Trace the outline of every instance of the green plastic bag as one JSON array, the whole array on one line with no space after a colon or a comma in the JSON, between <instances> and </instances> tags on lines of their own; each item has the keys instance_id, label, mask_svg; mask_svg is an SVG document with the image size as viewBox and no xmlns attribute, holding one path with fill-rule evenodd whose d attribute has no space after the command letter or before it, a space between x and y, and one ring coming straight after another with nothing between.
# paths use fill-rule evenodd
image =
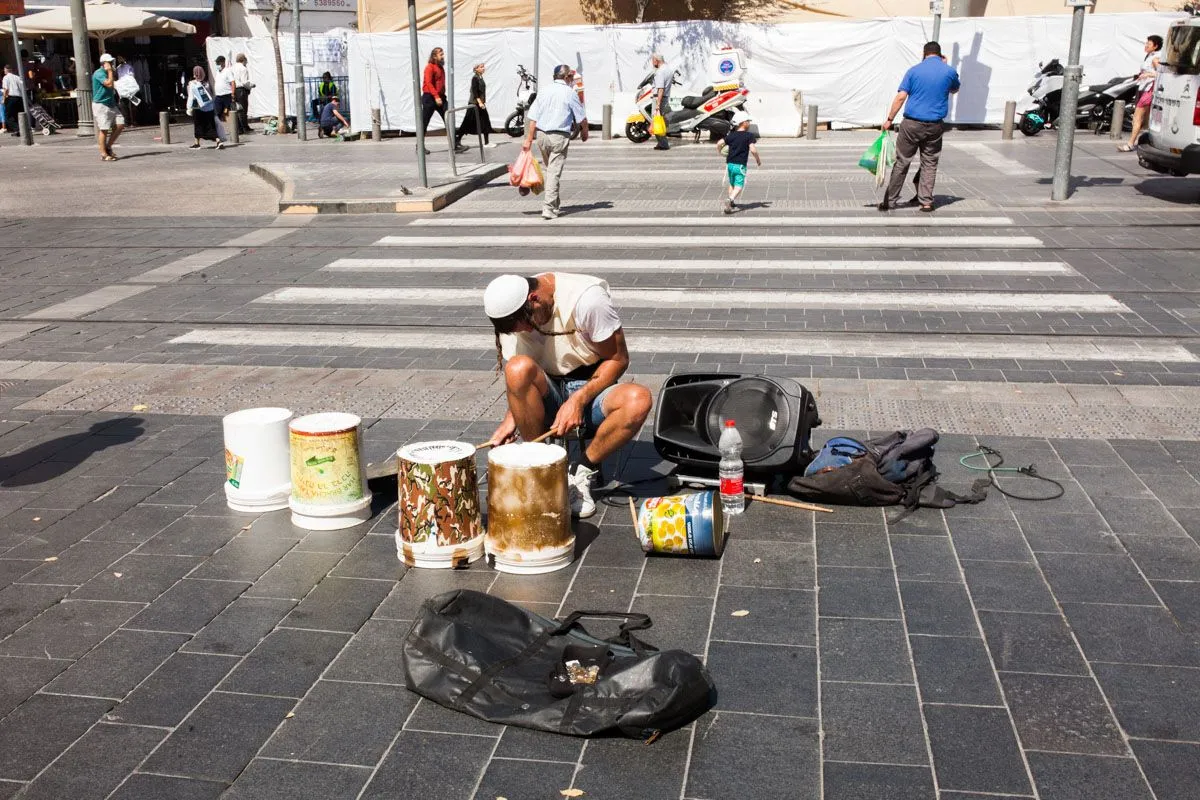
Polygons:
<instances>
[{"instance_id":1,"label":"green plastic bag","mask_svg":"<svg viewBox=\"0 0 1200 800\"><path fill-rule=\"evenodd\" d=\"M888 168L889 154L895 151L890 147L889 132L882 130L880 134L861 156L858 162L859 166L878 176L880 170ZM895 160L893 155L891 160Z\"/></svg>"}]
</instances>

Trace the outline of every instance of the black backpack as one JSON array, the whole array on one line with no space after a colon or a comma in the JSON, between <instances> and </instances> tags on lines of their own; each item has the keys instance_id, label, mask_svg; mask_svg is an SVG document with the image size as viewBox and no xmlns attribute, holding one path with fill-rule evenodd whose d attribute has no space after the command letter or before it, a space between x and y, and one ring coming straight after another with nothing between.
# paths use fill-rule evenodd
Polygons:
<instances>
[{"instance_id":1,"label":"black backpack","mask_svg":"<svg viewBox=\"0 0 1200 800\"><path fill-rule=\"evenodd\" d=\"M408 689L443 706L497 723L578 736L590 736L618 731L628 737L652 741L662 733L687 725L715 703L715 686L698 658L681 650L659 651L635 637L632 632L652 627L646 615L611 612L575 612L562 621L545 619L494 596L460 589L426 599L403 644L402 662ZM591 637L579 623L584 616L624 619L618 634L608 640Z\"/></svg>"},{"instance_id":2,"label":"black backpack","mask_svg":"<svg viewBox=\"0 0 1200 800\"><path fill-rule=\"evenodd\" d=\"M789 493L808 502L861 506L903 506L905 511L897 520L919 507L948 508L961 503L974 504L986 499L987 479L976 480L968 495L960 495L936 485L938 474L933 458L939 435L934 429L925 428L913 432L897 431L886 436L862 442L844 437L831 439L813 461L805 474L791 479L787 485Z\"/></svg>"}]
</instances>

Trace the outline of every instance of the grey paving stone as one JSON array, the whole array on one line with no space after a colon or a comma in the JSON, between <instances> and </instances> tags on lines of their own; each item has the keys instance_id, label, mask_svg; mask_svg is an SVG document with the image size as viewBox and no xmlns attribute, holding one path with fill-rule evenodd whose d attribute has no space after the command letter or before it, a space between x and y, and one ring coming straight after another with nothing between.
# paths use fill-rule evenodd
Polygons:
<instances>
[{"instance_id":1,"label":"grey paving stone","mask_svg":"<svg viewBox=\"0 0 1200 800\"><path fill-rule=\"evenodd\" d=\"M944 705L926 705L924 709L939 789L989 793L1029 795L1031 788L1007 712L1003 709Z\"/></svg>"},{"instance_id":2,"label":"grey paving stone","mask_svg":"<svg viewBox=\"0 0 1200 800\"><path fill-rule=\"evenodd\" d=\"M822 721L824 732L824 757L829 760L918 765L928 765L929 757L923 733L920 708L915 686L823 682L821 687Z\"/></svg>"},{"instance_id":3,"label":"grey paving stone","mask_svg":"<svg viewBox=\"0 0 1200 800\"><path fill-rule=\"evenodd\" d=\"M996 669L1022 672L1087 675L1086 665L1062 617L1058 615L980 611L979 615Z\"/></svg>"},{"instance_id":4,"label":"grey paving stone","mask_svg":"<svg viewBox=\"0 0 1200 800\"><path fill-rule=\"evenodd\" d=\"M360 525L337 531L317 531L307 532L303 529L293 525L296 535L304 536L294 549L303 552L324 552L344 554L350 553L367 535L366 526ZM387 519L379 518L378 523L387 523ZM390 579L396 579L399 575L392 575ZM395 556L395 549L393 544L392 555Z\"/></svg>"},{"instance_id":5,"label":"grey paving stone","mask_svg":"<svg viewBox=\"0 0 1200 800\"><path fill-rule=\"evenodd\" d=\"M201 559L194 557L143 555L135 553L121 559L83 585L71 595L72 599L133 602L149 603L156 599L199 564Z\"/></svg>"},{"instance_id":6,"label":"grey paving stone","mask_svg":"<svg viewBox=\"0 0 1200 800\"><path fill-rule=\"evenodd\" d=\"M672 798L681 796L689 747L689 738L683 730L662 735L649 749L638 740L617 737L592 739L582 754L582 765L575 779L575 785L590 795L613 794L620 796L637 796L649 798ZM550 787L553 792L559 787Z\"/></svg>"},{"instance_id":7,"label":"grey paving stone","mask_svg":"<svg viewBox=\"0 0 1200 800\"><path fill-rule=\"evenodd\" d=\"M1177 623L1168 612L1158 607L1080 604L1070 603L1063 606L1064 612L1089 660L1200 667L1200 644L1180 629Z\"/></svg>"},{"instance_id":8,"label":"grey paving stone","mask_svg":"<svg viewBox=\"0 0 1200 800\"><path fill-rule=\"evenodd\" d=\"M883 797L892 800L931 800L936 797L930 768L926 766L905 766L828 761L824 762L824 796L826 800L878 800Z\"/></svg>"},{"instance_id":9,"label":"grey paving stone","mask_svg":"<svg viewBox=\"0 0 1200 800\"><path fill-rule=\"evenodd\" d=\"M693 753L683 796L700 798L717 797L786 797L798 800L817 800L821 797L818 779L821 758L818 728L816 720L710 712L697 721ZM737 769L730 768L730 753L736 753Z\"/></svg>"},{"instance_id":10,"label":"grey paving stone","mask_svg":"<svg viewBox=\"0 0 1200 800\"><path fill-rule=\"evenodd\" d=\"M1142 573L1149 580L1165 580L1200 581L1200 545L1189 538L1166 538L1150 536L1120 535L1120 539Z\"/></svg>"},{"instance_id":11,"label":"grey paving stone","mask_svg":"<svg viewBox=\"0 0 1200 800\"><path fill-rule=\"evenodd\" d=\"M23 797L56 800L67 798L74 800L103 800L166 736L167 731L123 725L99 724L92 728L43 773L30 783Z\"/></svg>"},{"instance_id":12,"label":"grey paving stone","mask_svg":"<svg viewBox=\"0 0 1200 800\"><path fill-rule=\"evenodd\" d=\"M932 636L911 636L910 640L917 677L923 701L927 703L944 703L968 705L1002 705L992 666L983 641L977 638Z\"/></svg>"},{"instance_id":13,"label":"grey paving stone","mask_svg":"<svg viewBox=\"0 0 1200 800\"><path fill-rule=\"evenodd\" d=\"M58 603L73 589L69 586L49 585L16 585L0 589L0 637L7 636L37 617L44 611ZM0 644L0 654L4 647Z\"/></svg>"},{"instance_id":14,"label":"grey paving stone","mask_svg":"<svg viewBox=\"0 0 1200 800\"><path fill-rule=\"evenodd\" d=\"M957 559L950 540L937 537L923 536L891 535L889 539L897 576L900 580L925 581L936 581L957 583L962 580Z\"/></svg>"},{"instance_id":15,"label":"grey paving stone","mask_svg":"<svg viewBox=\"0 0 1200 800\"><path fill-rule=\"evenodd\" d=\"M498 739L503 731L503 726L454 710L446 708L427 699L421 698L419 703L415 703L415 709L404 725L404 730L468 735Z\"/></svg>"},{"instance_id":16,"label":"grey paving stone","mask_svg":"<svg viewBox=\"0 0 1200 800\"><path fill-rule=\"evenodd\" d=\"M852 619L823 617L819 619L821 674L825 680L883 683L911 683L914 678L903 626L900 621L886 620Z\"/></svg>"},{"instance_id":17,"label":"grey paving stone","mask_svg":"<svg viewBox=\"0 0 1200 800\"><path fill-rule=\"evenodd\" d=\"M185 516L178 519L139 547L137 553L152 555L210 556L236 537L245 523L240 520L214 517Z\"/></svg>"},{"instance_id":18,"label":"grey paving stone","mask_svg":"<svg viewBox=\"0 0 1200 800\"><path fill-rule=\"evenodd\" d=\"M488 593L518 605L534 603L549 603L557 607L562 600L575 576L578 566L574 565L551 573L536 575L497 574Z\"/></svg>"},{"instance_id":19,"label":"grey paving stone","mask_svg":"<svg viewBox=\"0 0 1200 800\"><path fill-rule=\"evenodd\" d=\"M468 797L484 770L495 743L493 738L434 733L406 732L401 733L361 796L362 800L392 800L400 796L457 797ZM455 752L456 758L449 760L442 758L446 752Z\"/></svg>"},{"instance_id":20,"label":"grey paving stone","mask_svg":"<svg viewBox=\"0 0 1200 800\"><path fill-rule=\"evenodd\" d=\"M954 516L947 519L950 534L959 558L965 560L1032 561L1032 554L1020 528L1013 519L1000 519L961 517Z\"/></svg>"},{"instance_id":21,"label":"grey paving stone","mask_svg":"<svg viewBox=\"0 0 1200 800\"><path fill-rule=\"evenodd\" d=\"M1068 514L1023 512L1018 512L1018 519L1032 549L1036 552L1098 553L1120 553L1120 545L1115 536L1111 534L1105 521L1098 514Z\"/></svg>"},{"instance_id":22,"label":"grey paving stone","mask_svg":"<svg viewBox=\"0 0 1200 800\"><path fill-rule=\"evenodd\" d=\"M815 646L815 593L793 590L722 586L716 602L711 633L711 639L725 641ZM750 611L746 616L732 616L735 611Z\"/></svg>"},{"instance_id":23,"label":"grey paving stone","mask_svg":"<svg viewBox=\"0 0 1200 800\"><path fill-rule=\"evenodd\" d=\"M959 584L900 581L900 592L909 635L917 634L951 636L978 636L978 630L965 586Z\"/></svg>"},{"instance_id":24,"label":"grey paving stone","mask_svg":"<svg viewBox=\"0 0 1200 800\"><path fill-rule=\"evenodd\" d=\"M495 757L539 761L559 761L573 764L578 761L584 740L574 737L568 737L557 734L529 729L509 726L502 729L501 738L495 752Z\"/></svg>"},{"instance_id":25,"label":"grey paving stone","mask_svg":"<svg viewBox=\"0 0 1200 800\"><path fill-rule=\"evenodd\" d=\"M374 619L365 623L340 653L325 675L328 679L404 685L404 675L396 649L412 625L409 621L385 619Z\"/></svg>"},{"instance_id":26,"label":"grey paving stone","mask_svg":"<svg viewBox=\"0 0 1200 800\"><path fill-rule=\"evenodd\" d=\"M1098 688L1092 678L1063 676L1000 673L1000 678L1023 746L1028 749L1058 752L1119 756L1127 753L1126 746Z\"/></svg>"},{"instance_id":27,"label":"grey paving stone","mask_svg":"<svg viewBox=\"0 0 1200 800\"><path fill-rule=\"evenodd\" d=\"M817 717L817 654L815 648L721 642L710 642L707 666L718 689L717 709L737 712L809 717ZM756 681L746 682L737 676L757 675Z\"/></svg>"},{"instance_id":28,"label":"grey paving stone","mask_svg":"<svg viewBox=\"0 0 1200 800\"><path fill-rule=\"evenodd\" d=\"M1057 610L1056 604L1036 564L1004 562L971 562L963 561L963 568L974 606L981 610L1010 611L1040 613L1051 613Z\"/></svg>"},{"instance_id":29,"label":"grey paving stone","mask_svg":"<svg viewBox=\"0 0 1200 800\"><path fill-rule=\"evenodd\" d=\"M148 540L185 514L192 506L137 505L89 534L86 540L139 544Z\"/></svg>"},{"instance_id":30,"label":"grey paving stone","mask_svg":"<svg viewBox=\"0 0 1200 800\"><path fill-rule=\"evenodd\" d=\"M858 524L827 524L822 522L817 524L817 561L820 566L865 567L891 569L892 563L887 534L882 526Z\"/></svg>"},{"instance_id":31,"label":"grey paving stone","mask_svg":"<svg viewBox=\"0 0 1200 800\"><path fill-rule=\"evenodd\" d=\"M261 756L320 762L373 766L378 763L416 705L418 697L402 687L331 681L319 681L295 710L295 717L288 718L263 749Z\"/></svg>"},{"instance_id":32,"label":"grey paving stone","mask_svg":"<svg viewBox=\"0 0 1200 800\"><path fill-rule=\"evenodd\" d=\"M1097 498L1096 505L1114 532L1164 536L1181 535L1178 527L1159 499L1107 498Z\"/></svg>"},{"instance_id":33,"label":"grey paving stone","mask_svg":"<svg viewBox=\"0 0 1200 800\"><path fill-rule=\"evenodd\" d=\"M239 597L207 625L181 649L190 652L235 655L244 655L252 650L296 604L293 600Z\"/></svg>"},{"instance_id":34,"label":"grey paving stone","mask_svg":"<svg viewBox=\"0 0 1200 800\"><path fill-rule=\"evenodd\" d=\"M246 591L245 597L266 597L296 599L302 599L320 582L341 558L338 554L291 552L284 556Z\"/></svg>"},{"instance_id":35,"label":"grey paving stone","mask_svg":"<svg viewBox=\"0 0 1200 800\"><path fill-rule=\"evenodd\" d=\"M851 617L885 619L900 619L900 603L892 570L833 567L818 567L819 599L819 612L822 617Z\"/></svg>"},{"instance_id":36,"label":"grey paving stone","mask_svg":"<svg viewBox=\"0 0 1200 800\"><path fill-rule=\"evenodd\" d=\"M751 502L742 518L735 522L736 527L730 529L731 536L741 539L753 539L798 544L811 543L813 535L812 519L805 519L803 515L797 515L793 509ZM836 515L849 517L840 508Z\"/></svg>"},{"instance_id":37,"label":"grey paving stone","mask_svg":"<svg viewBox=\"0 0 1200 800\"><path fill-rule=\"evenodd\" d=\"M1123 730L1131 737L1200 742L1200 699L1194 690L1196 679L1196 672L1187 668L1098 663L1093 666L1097 678L1116 715Z\"/></svg>"},{"instance_id":38,"label":"grey paving stone","mask_svg":"<svg viewBox=\"0 0 1200 800\"><path fill-rule=\"evenodd\" d=\"M0 686L0 718L21 704L62 671L72 664L70 660L6 657L0 657L0 674L6 676Z\"/></svg>"},{"instance_id":39,"label":"grey paving stone","mask_svg":"<svg viewBox=\"0 0 1200 800\"><path fill-rule=\"evenodd\" d=\"M1200 632L1200 595L1194 583L1182 582L1154 581L1152 585L1163 601L1170 612L1185 628L1190 630L1194 636Z\"/></svg>"},{"instance_id":40,"label":"grey paving stone","mask_svg":"<svg viewBox=\"0 0 1200 800\"><path fill-rule=\"evenodd\" d=\"M238 663L236 659L226 656L214 656L185 653L176 653L136 688L106 717L111 721L171 728L178 724Z\"/></svg>"},{"instance_id":41,"label":"grey paving stone","mask_svg":"<svg viewBox=\"0 0 1200 800\"><path fill-rule=\"evenodd\" d=\"M277 629L266 637L218 687L224 691L297 698L302 697L349 640L349 634L295 629Z\"/></svg>"},{"instance_id":42,"label":"grey paving stone","mask_svg":"<svg viewBox=\"0 0 1200 800\"><path fill-rule=\"evenodd\" d=\"M457 589L471 589L485 593L496 579L497 573L477 567L466 570L409 570L377 610L376 616L392 619L413 620L425 600L440 593Z\"/></svg>"},{"instance_id":43,"label":"grey paving stone","mask_svg":"<svg viewBox=\"0 0 1200 800\"><path fill-rule=\"evenodd\" d=\"M201 579L213 579L251 582L256 581L290 551L295 543L296 539L285 539L259 535L252 530L249 535L239 536L203 563L190 577ZM311 560L332 563L336 562L336 556L316 557Z\"/></svg>"},{"instance_id":44,"label":"grey paving stone","mask_svg":"<svg viewBox=\"0 0 1200 800\"><path fill-rule=\"evenodd\" d=\"M45 687L45 692L120 699L126 696L133 688L158 667L188 639L187 635L118 630Z\"/></svg>"},{"instance_id":45,"label":"grey paving stone","mask_svg":"<svg viewBox=\"0 0 1200 800\"><path fill-rule=\"evenodd\" d=\"M734 539L727 542L722 558L721 583L732 585L812 590L815 586L815 571L811 547L784 545L763 541Z\"/></svg>"},{"instance_id":46,"label":"grey paving stone","mask_svg":"<svg viewBox=\"0 0 1200 800\"><path fill-rule=\"evenodd\" d=\"M703 654L712 617L712 601L697 598L647 595L640 595L635 598L631 611L646 614L653 620L654 627L640 635L642 639L660 649L679 649L695 654Z\"/></svg>"},{"instance_id":47,"label":"grey paving stone","mask_svg":"<svg viewBox=\"0 0 1200 800\"><path fill-rule=\"evenodd\" d=\"M667 556L647 557L640 579L636 584L638 593L682 596L711 597L716 596L721 563L714 559L683 559ZM603 596L599 586L593 587L599 577L609 574L613 576L612 585L624 588L628 578L624 572L611 570L604 573L596 573L584 563L566 603L574 608L583 608L575 598L580 591L580 581L584 581L584 590L595 592L599 601Z\"/></svg>"},{"instance_id":48,"label":"grey paving stone","mask_svg":"<svg viewBox=\"0 0 1200 800\"><path fill-rule=\"evenodd\" d=\"M66 600L50 608L0 644L0 655L52 658L78 659L140 610L140 606L129 603L78 601Z\"/></svg>"},{"instance_id":49,"label":"grey paving stone","mask_svg":"<svg viewBox=\"0 0 1200 800\"><path fill-rule=\"evenodd\" d=\"M505 797L509 800L534 800L541 797L550 797L555 791L553 787L570 788L575 769L575 763L532 762L493 758L488 764L475 796L481 798Z\"/></svg>"},{"instance_id":50,"label":"grey paving stone","mask_svg":"<svg viewBox=\"0 0 1200 800\"><path fill-rule=\"evenodd\" d=\"M631 525L616 525L602 524L598 527L599 535L587 545L585 559L588 566L640 569L646 559L646 555L630 534L632 529Z\"/></svg>"},{"instance_id":51,"label":"grey paving stone","mask_svg":"<svg viewBox=\"0 0 1200 800\"><path fill-rule=\"evenodd\" d=\"M230 783L237 777L294 704L292 699L243 695L214 692L205 699L142 766L142 770Z\"/></svg>"},{"instance_id":52,"label":"grey paving stone","mask_svg":"<svg viewBox=\"0 0 1200 800\"><path fill-rule=\"evenodd\" d=\"M27 784L23 782L14 781L0 780L0 797L4 800L15 797L17 793L21 791Z\"/></svg>"},{"instance_id":53,"label":"grey paving stone","mask_svg":"<svg viewBox=\"0 0 1200 800\"><path fill-rule=\"evenodd\" d=\"M406 569L397 556L394 538L387 536L364 536L334 569L331 574L340 577L366 578L395 581L402 578ZM297 549L304 547L303 541Z\"/></svg>"},{"instance_id":54,"label":"grey paving stone","mask_svg":"<svg viewBox=\"0 0 1200 800\"><path fill-rule=\"evenodd\" d=\"M1135 760L1131 758L1109 758L1059 753L1030 752L1028 756L1035 783L1041 796L1059 798L1066 800L1149 800L1152 796Z\"/></svg>"},{"instance_id":55,"label":"grey paving stone","mask_svg":"<svg viewBox=\"0 0 1200 800\"><path fill-rule=\"evenodd\" d=\"M1157 598L1128 555L1038 554L1038 560L1058 602L1111 603L1157 605Z\"/></svg>"},{"instance_id":56,"label":"grey paving stone","mask_svg":"<svg viewBox=\"0 0 1200 800\"><path fill-rule=\"evenodd\" d=\"M240 798L247 800L290 800L297 797L310 796L320 797L326 800L354 800L372 774L368 768L325 764L299 763L261 758L255 758L238 777L223 796L229 800Z\"/></svg>"},{"instance_id":57,"label":"grey paving stone","mask_svg":"<svg viewBox=\"0 0 1200 800\"><path fill-rule=\"evenodd\" d=\"M309 595L294 608L282 622L282 626L329 631L356 632L393 588L392 584L386 581L328 577L318 584Z\"/></svg>"},{"instance_id":58,"label":"grey paving stone","mask_svg":"<svg viewBox=\"0 0 1200 800\"><path fill-rule=\"evenodd\" d=\"M61 553L54 562L40 564L36 570L28 571L21 579L21 583L71 585L81 585L90 579L107 566L128 554L133 545L97 542L81 541ZM10 563L24 564L29 562L5 562Z\"/></svg>"},{"instance_id":59,"label":"grey paving stone","mask_svg":"<svg viewBox=\"0 0 1200 800\"><path fill-rule=\"evenodd\" d=\"M210 622L245 590L250 584L241 582L183 579L132 619L125 627L151 630L196 633Z\"/></svg>"},{"instance_id":60,"label":"grey paving stone","mask_svg":"<svg viewBox=\"0 0 1200 800\"><path fill-rule=\"evenodd\" d=\"M945 519L940 511L929 509L922 509L897 521L887 521L887 530L890 535L921 535L944 536L949 535Z\"/></svg>"},{"instance_id":61,"label":"grey paving stone","mask_svg":"<svg viewBox=\"0 0 1200 800\"><path fill-rule=\"evenodd\" d=\"M35 695L14 710L0 721L0 779L29 781L88 730L113 704L112 700L48 695Z\"/></svg>"},{"instance_id":62,"label":"grey paving stone","mask_svg":"<svg viewBox=\"0 0 1200 800\"><path fill-rule=\"evenodd\" d=\"M1185 800L1195 794L1196 787L1200 784L1200 745L1193 743L1179 743L1133 739L1129 744L1141 765L1146 777L1158 800Z\"/></svg>"}]
</instances>

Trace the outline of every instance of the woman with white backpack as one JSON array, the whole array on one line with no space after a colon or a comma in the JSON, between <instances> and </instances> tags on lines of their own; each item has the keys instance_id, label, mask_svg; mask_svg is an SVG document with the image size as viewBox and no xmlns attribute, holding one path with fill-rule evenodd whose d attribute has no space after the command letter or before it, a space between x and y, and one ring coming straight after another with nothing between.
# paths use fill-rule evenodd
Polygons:
<instances>
[{"instance_id":1,"label":"woman with white backpack","mask_svg":"<svg viewBox=\"0 0 1200 800\"><path fill-rule=\"evenodd\" d=\"M187 84L187 114L193 118L195 143L190 146L192 150L200 148L202 140L216 141L216 149L221 149L225 146L218 134L215 115L215 103L211 87L206 80L206 73L202 66L197 65L193 69L193 79Z\"/></svg>"}]
</instances>

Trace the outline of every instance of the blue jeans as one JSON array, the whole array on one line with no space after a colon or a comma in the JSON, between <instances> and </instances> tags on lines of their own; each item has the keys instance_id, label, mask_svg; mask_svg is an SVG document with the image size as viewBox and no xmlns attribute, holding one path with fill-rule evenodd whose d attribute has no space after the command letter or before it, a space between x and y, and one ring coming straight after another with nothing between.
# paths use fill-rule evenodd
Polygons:
<instances>
[{"instance_id":1,"label":"blue jeans","mask_svg":"<svg viewBox=\"0 0 1200 800\"><path fill-rule=\"evenodd\" d=\"M545 425L550 425L566 399L577 392L586 384L587 380L563 380L547 376L550 390L543 398L545 413ZM604 390L583 408L583 430L586 438L593 437L606 416L603 407L603 402L610 391L615 388L615 384Z\"/></svg>"}]
</instances>

